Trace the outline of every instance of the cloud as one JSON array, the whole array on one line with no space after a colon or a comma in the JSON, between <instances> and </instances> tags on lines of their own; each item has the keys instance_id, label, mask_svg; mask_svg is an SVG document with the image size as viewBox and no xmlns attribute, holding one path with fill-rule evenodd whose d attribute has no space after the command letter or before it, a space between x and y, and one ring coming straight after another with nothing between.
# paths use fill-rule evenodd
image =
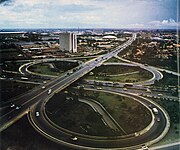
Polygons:
<instances>
[{"instance_id":1,"label":"cloud","mask_svg":"<svg viewBox=\"0 0 180 150\"><path fill-rule=\"evenodd\" d=\"M0 0L0 3L3 3L8 1L10 0Z\"/></svg>"},{"instance_id":2,"label":"cloud","mask_svg":"<svg viewBox=\"0 0 180 150\"><path fill-rule=\"evenodd\" d=\"M7 6L11 4L12 2L12 0L0 0L0 5Z\"/></svg>"},{"instance_id":3,"label":"cloud","mask_svg":"<svg viewBox=\"0 0 180 150\"><path fill-rule=\"evenodd\" d=\"M175 10L173 6L176 4L176 0L135 0L127 0L123 1L117 0L0 0L0 28L13 27L60 27L58 28L65 27L100 27L98 28L107 27L117 28L126 27L142 27L155 26L159 27L166 26L170 27L170 23L172 27L177 23L172 20L176 18L174 11ZM173 18L168 20L162 20L162 18ZM162 21L156 21L160 19Z\"/></svg>"},{"instance_id":4,"label":"cloud","mask_svg":"<svg viewBox=\"0 0 180 150\"><path fill-rule=\"evenodd\" d=\"M165 20L159 21L157 20L149 22L148 24L152 26L156 26L159 27L164 26L168 26L175 27L179 25L174 19L167 19L169 20Z\"/></svg>"}]
</instances>

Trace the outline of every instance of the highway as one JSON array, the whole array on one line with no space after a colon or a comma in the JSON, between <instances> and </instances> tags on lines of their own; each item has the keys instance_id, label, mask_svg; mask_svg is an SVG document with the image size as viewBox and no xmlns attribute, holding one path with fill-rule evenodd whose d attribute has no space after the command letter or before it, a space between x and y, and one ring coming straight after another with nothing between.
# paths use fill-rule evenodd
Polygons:
<instances>
[{"instance_id":1,"label":"highway","mask_svg":"<svg viewBox=\"0 0 180 150\"><path fill-rule=\"evenodd\" d=\"M142 147L143 144L151 145L153 142L157 142L159 140L165 135L169 128L169 122L168 117L161 107L149 101L140 96L135 95L128 92L123 91L122 94L126 94L126 96L130 96L141 101L147 108L150 104L154 107L157 107L159 111L159 115L161 122L154 121L150 129L143 131L143 134L134 135L128 135L124 137L118 137L110 139L106 137L88 137L84 135L80 135L77 133L73 133L62 128L57 126L48 119L45 113L45 105L47 101L53 94L58 92L64 89L77 80L95 68L101 65L107 60L114 56L117 56L117 54L133 42L136 38L136 34L133 34L132 38L128 41L114 49L113 51L106 54L100 56L84 64L82 64L74 71L70 71L69 73L57 78L51 78L53 80L43 85L46 88L42 88L42 84L25 95L23 95L15 100L15 104L19 109L16 107L11 108L11 110L4 114L0 119L1 124L0 125L0 131L2 131L14 123L24 115L30 112L28 115L30 122L35 129L40 133L51 140L73 148L84 149L90 149L111 148L116 149L128 147L134 149ZM158 71L157 75L155 72L153 79L157 80L162 78L161 74ZM71 140L71 134L77 135L78 141ZM27 72L27 67L25 66L21 68L21 74ZM119 93L119 91L112 91L112 88L108 89L103 89L109 92ZM35 115L38 110L40 113L40 118ZM150 80L148 84L149 84L155 81ZM153 68L146 67L146 68L152 70ZM29 63L30 66L33 63Z\"/></svg>"},{"instance_id":2,"label":"highway","mask_svg":"<svg viewBox=\"0 0 180 150\"><path fill-rule=\"evenodd\" d=\"M167 144L165 145L152 147L150 150L179 150L180 148L180 142L174 142L176 143Z\"/></svg>"},{"instance_id":3,"label":"highway","mask_svg":"<svg viewBox=\"0 0 180 150\"><path fill-rule=\"evenodd\" d=\"M56 78L44 85L46 88L44 89L40 86L36 88L22 96L18 98L16 98L16 106L20 107L20 109L16 109L16 107L13 107L11 111L9 111L0 118L0 123L1 121L0 127L0 131L2 131L8 127L12 124L18 119L28 112L31 106L32 106L38 102L45 99L47 96L48 98L48 90L52 89L52 94L61 90L65 88L92 70L97 66L99 66L108 59L114 56L121 51L126 47L132 43L136 38L136 34L134 33L132 37L125 43L119 46L113 51L94 59L80 66L77 71L69 73L70 74L64 74L63 76Z\"/></svg>"},{"instance_id":4,"label":"highway","mask_svg":"<svg viewBox=\"0 0 180 150\"><path fill-rule=\"evenodd\" d=\"M106 126L107 126L113 130L116 131L121 131L121 135L127 134L125 133L127 132L123 130L123 129L113 118L100 103L94 100L88 99L89 100L85 99L79 99L79 101L89 105L91 107L93 107L91 108L95 110L93 111L100 113L98 114L102 115L102 120Z\"/></svg>"},{"instance_id":5,"label":"highway","mask_svg":"<svg viewBox=\"0 0 180 150\"><path fill-rule=\"evenodd\" d=\"M169 124L168 117L159 106L144 98L127 92L121 92L115 89L105 87L101 90L95 90L94 88L88 89L85 88L85 90L89 90L98 91L108 92L116 94L123 94L123 95L131 97L136 100L144 104L149 110L149 106L158 108L159 112L158 116L155 116L152 112L152 110L150 110L152 114L152 124L143 131L140 131L135 134L137 135L133 134L122 136L118 136L113 138L99 137L83 135L69 131L61 127L54 124L47 116L45 110L45 106L48 99L45 101L40 103L33 108L29 115L29 119L32 124L38 132L39 132L48 138L49 138L55 142L63 144L67 146L72 147L76 149L102 149L100 148L107 149L109 148L114 149L119 148L129 147L128 149L138 148L142 147L143 144L150 145L154 142L149 142L152 140L156 139L156 141L160 140L162 138L161 134L165 135L168 130L168 128L170 127L166 128ZM78 137L78 141L72 141L71 139L71 135L76 135L74 136ZM40 112L40 116L38 117L35 115L37 111ZM158 122L156 121L157 117L162 121Z\"/></svg>"},{"instance_id":6,"label":"highway","mask_svg":"<svg viewBox=\"0 0 180 150\"><path fill-rule=\"evenodd\" d=\"M102 65L119 65L134 66L139 66L139 67L152 73L153 75L154 76L150 79L146 81L136 82L132 84L136 85L150 85L154 84L155 81L158 80L162 79L163 77L162 73L151 67L140 64L134 63L105 63Z\"/></svg>"}]
</instances>

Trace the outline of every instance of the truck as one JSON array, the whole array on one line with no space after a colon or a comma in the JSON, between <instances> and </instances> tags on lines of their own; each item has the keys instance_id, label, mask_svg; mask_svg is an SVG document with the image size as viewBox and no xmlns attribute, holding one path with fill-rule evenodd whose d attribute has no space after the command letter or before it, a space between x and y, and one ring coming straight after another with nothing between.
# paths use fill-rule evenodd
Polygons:
<instances>
[{"instance_id":1,"label":"truck","mask_svg":"<svg viewBox=\"0 0 180 150\"><path fill-rule=\"evenodd\" d=\"M154 113L154 114L158 114L158 109L154 107L153 109L152 107L152 109Z\"/></svg>"}]
</instances>

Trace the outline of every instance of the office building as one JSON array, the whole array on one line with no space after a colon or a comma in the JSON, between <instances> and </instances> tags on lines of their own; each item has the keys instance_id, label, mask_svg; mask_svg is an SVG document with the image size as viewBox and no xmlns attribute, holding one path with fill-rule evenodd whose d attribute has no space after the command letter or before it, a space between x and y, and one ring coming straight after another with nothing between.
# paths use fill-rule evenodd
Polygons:
<instances>
[{"instance_id":1,"label":"office building","mask_svg":"<svg viewBox=\"0 0 180 150\"><path fill-rule=\"evenodd\" d=\"M65 51L63 52L68 52L66 51L73 53L77 52L77 38L76 34L68 32L64 33L60 33L59 42L60 46L60 50Z\"/></svg>"}]
</instances>

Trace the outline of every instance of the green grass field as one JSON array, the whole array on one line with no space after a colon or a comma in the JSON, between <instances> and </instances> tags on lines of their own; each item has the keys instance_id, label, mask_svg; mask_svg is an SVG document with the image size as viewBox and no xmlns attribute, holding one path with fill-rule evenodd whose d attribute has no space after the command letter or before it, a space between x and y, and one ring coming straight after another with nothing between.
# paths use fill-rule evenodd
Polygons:
<instances>
[{"instance_id":1,"label":"green grass field","mask_svg":"<svg viewBox=\"0 0 180 150\"><path fill-rule=\"evenodd\" d=\"M84 97L88 97L98 101L99 102L100 102L113 117L127 133L132 133L140 130L144 128L149 124L151 120L151 116L150 113L147 108L146 108L141 104L134 100L130 98L114 94L103 92L88 91L84 91Z\"/></svg>"},{"instance_id":2,"label":"green grass field","mask_svg":"<svg viewBox=\"0 0 180 150\"><path fill-rule=\"evenodd\" d=\"M33 72L42 74L49 75L59 76L62 74L59 72L55 71L51 69L47 63L43 64L36 64L30 67L29 68L30 71Z\"/></svg>"},{"instance_id":3,"label":"green grass field","mask_svg":"<svg viewBox=\"0 0 180 150\"><path fill-rule=\"evenodd\" d=\"M63 73L79 65L78 64L77 62L69 62L57 61L53 61L55 62L43 63L36 64L34 65L29 67L29 70L32 72L43 74L47 75L51 75L58 76L62 75L62 73ZM53 69L52 67L53 65Z\"/></svg>"},{"instance_id":4,"label":"green grass field","mask_svg":"<svg viewBox=\"0 0 180 150\"><path fill-rule=\"evenodd\" d=\"M123 63L125 62L121 60L114 57L113 57L109 59L104 63L116 62L114 63Z\"/></svg>"},{"instance_id":5,"label":"green grass field","mask_svg":"<svg viewBox=\"0 0 180 150\"><path fill-rule=\"evenodd\" d=\"M151 79L153 75L152 74L152 73L146 70L139 68L141 67L136 67L124 66L120 65L120 66L111 65L109 66L102 66L94 70L93 71L94 74L92 75L87 75L87 79L100 80L105 81L109 81L126 83L139 82ZM114 75L115 76L110 76L110 75Z\"/></svg>"},{"instance_id":6,"label":"green grass field","mask_svg":"<svg viewBox=\"0 0 180 150\"><path fill-rule=\"evenodd\" d=\"M166 101L162 99L152 99L161 105L168 113L170 117L170 123L171 121L170 129L166 136L159 142L156 145L155 143L156 147L158 145L169 144L173 142L176 142L180 140L180 118L179 120L180 116L180 111L179 102L175 101Z\"/></svg>"},{"instance_id":7,"label":"green grass field","mask_svg":"<svg viewBox=\"0 0 180 150\"><path fill-rule=\"evenodd\" d=\"M101 115L100 115L96 112L88 105L78 101L74 100L71 100L67 101L62 99L66 98L61 95L58 96L53 96L46 106L46 111L49 118L55 123L59 126L69 130L83 134L89 135L100 136L114 136L118 135L118 133L112 132L112 130L105 125L102 121L101 119ZM56 104L54 108L54 103Z\"/></svg>"}]
</instances>

